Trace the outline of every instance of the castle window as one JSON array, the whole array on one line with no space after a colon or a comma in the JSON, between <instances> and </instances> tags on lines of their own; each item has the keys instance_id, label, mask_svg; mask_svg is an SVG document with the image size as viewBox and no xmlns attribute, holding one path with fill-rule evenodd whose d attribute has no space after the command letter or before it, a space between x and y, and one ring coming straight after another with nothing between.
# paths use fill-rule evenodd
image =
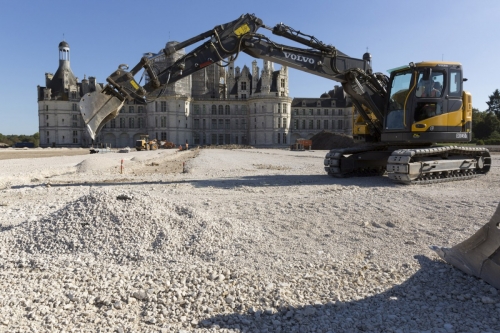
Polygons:
<instances>
[{"instance_id":1,"label":"castle window","mask_svg":"<svg viewBox=\"0 0 500 333\"><path fill-rule=\"evenodd\" d=\"M219 115L223 115L224 111L224 109L223 105L219 105L218 109L218 113Z\"/></svg>"},{"instance_id":2,"label":"castle window","mask_svg":"<svg viewBox=\"0 0 500 333\"><path fill-rule=\"evenodd\" d=\"M167 110L167 106L166 101L161 101L160 106L161 104L161 112L166 112Z\"/></svg>"},{"instance_id":3,"label":"castle window","mask_svg":"<svg viewBox=\"0 0 500 333\"><path fill-rule=\"evenodd\" d=\"M217 113L217 109L216 105L212 105L211 115L212 113L212 115L216 115Z\"/></svg>"},{"instance_id":4,"label":"castle window","mask_svg":"<svg viewBox=\"0 0 500 333\"><path fill-rule=\"evenodd\" d=\"M144 109L143 106L138 106L138 113L144 113Z\"/></svg>"},{"instance_id":5,"label":"castle window","mask_svg":"<svg viewBox=\"0 0 500 333\"><path fill-rule=\"evenodd\" d=\"M241 82L241 90L246 90L246 82Z\"/></svg>"},{"instance_id":6,"label":"castle window","mask_svg":"<svg viewBox=\"0 0 500 333\"><path fill-rule=\"evenodd\" d=\"M225 107L225 115L229 115L230 113L230 107L231 106L227 105Z\"/></svg>"}]
</instances>

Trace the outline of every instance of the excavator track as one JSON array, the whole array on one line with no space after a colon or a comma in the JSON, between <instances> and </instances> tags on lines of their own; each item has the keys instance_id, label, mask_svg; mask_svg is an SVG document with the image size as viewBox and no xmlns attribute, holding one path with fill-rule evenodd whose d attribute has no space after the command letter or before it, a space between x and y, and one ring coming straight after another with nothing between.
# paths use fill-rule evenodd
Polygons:
<instances>
[{"instance_id":1,"label":"excavator track","mask_svg":"<svg viewBox=\"0 0 500 333\"><path fill-rule=\"evenodd\" d=\"M332 149L326 156L324 162L326 172L333 177L381 176L387 171L389 178L396 182L406 184L427 184L470 179L487 173L491 166L491 159L489 151L485 148L453 146L397 149L397 147L379 144L339 149Z\"/></svg>"},{"instance_id":2,"label":"excavator track","mask_svg":"<svg viewBox=\"0 0 500 333\"><path fill-rule=\"evenodd\" d=\"M490 170L491 164L491 157L489 152L486 148L454 146L443 146L441 147L432 147L421 149L399 149L394 151L389 158L387 166L388 177L397 182L407 184L427 184L469 179L484 175Z\"/></svg>"},{"instance_id":3,"label":"excavator track","mask_svg":"<svg viewBox=\"0 0 500 333\"><path fill-rule=\"evenodd\" d=\"M375 176L382 176L386 171L387 160L392 151L388 151L388 146L383 144L374 144L368 145L330 150L324 160L325 170L330 176L338 178Z\"/></svg>"}]
</instances>

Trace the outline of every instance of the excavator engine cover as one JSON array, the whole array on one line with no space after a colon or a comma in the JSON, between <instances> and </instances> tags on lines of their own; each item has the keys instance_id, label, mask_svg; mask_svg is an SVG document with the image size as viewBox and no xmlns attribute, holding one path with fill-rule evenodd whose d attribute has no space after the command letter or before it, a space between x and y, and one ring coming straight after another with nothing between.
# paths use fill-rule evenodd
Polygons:
<instances>
[{"instance_id":1,"label":"excavator engine cover","mask_svg":"<svg viewBox=\"0 0 500 333\"><path fill-rule=\"evenodd\" d=\"M451 248L442 248L435 246L431 247L443 260L465 272L480 278L500 290L500 203L490 221L469 238L461 243Z\"/></svg>"}]
</instances>

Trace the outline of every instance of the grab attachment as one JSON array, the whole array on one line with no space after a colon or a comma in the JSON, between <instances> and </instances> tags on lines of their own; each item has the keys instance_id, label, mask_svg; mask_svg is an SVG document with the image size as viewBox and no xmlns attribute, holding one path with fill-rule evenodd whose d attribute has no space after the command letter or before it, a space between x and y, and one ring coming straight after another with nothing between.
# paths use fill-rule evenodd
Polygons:
<instances>
[{"instance_id":1,"label":"grab attachment","mask_svg":"<svg viewBox=\"0 0 500 333\"><path fill-rule=\"evenodd\" d=\"M124 102L114 96L106 94L100 91L93 91L95 92L88 93L83 96L80 101L80 110L85 124L90 136L94 141L97 134L107 122L117 117L124 103Z\"/></svg>"},{"instance_id":2,"label":"grab attachment","mask_svg":"<svg viewBox=\"0 0 500 333\"><path fill-rule=\"evenodd\" d=\"M461 243L450 248L442 248L435 246L429 247L433 250L445 261L468 274L473 275L482 279L498 289L500 289L500 203L490 221L469 238Z\"/></svg>"}]
</instances>

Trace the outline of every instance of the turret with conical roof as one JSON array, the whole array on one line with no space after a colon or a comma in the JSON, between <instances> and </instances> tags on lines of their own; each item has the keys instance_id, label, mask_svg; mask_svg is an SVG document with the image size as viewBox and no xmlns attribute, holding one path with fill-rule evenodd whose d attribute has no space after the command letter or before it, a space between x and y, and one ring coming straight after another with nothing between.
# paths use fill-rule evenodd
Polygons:
<instances>
[{"instance_id":1,"label":"turret with conical roof","mask_svg":"<svg viewBox=\"0 0 500 333\"><path fill-rule=\"evenodd\" d=\"M68 43L64 41L59 43L59 67L56 72L52 77L47 84L47 89L51 89L52 99L61 100L67 100L69 91L76 89L77 84L77 80L72 71L70 67L70 48Z\"/></svg>"}]
</instances>

